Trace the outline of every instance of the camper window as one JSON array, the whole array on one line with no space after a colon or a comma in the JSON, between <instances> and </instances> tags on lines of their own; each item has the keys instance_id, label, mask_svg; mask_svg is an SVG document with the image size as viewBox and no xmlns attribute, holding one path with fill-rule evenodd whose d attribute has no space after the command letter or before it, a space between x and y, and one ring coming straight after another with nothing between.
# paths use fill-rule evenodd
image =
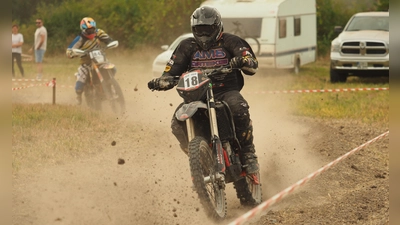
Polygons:
<instances>
[{"instance_id":1,"label":"camper window","mask_svg":"<svg viewBox=\"0 0 400 225\"><path fill-rule=\"evenodd\" d=\"M285 38L286 36L286 32L287 34L286 29L287 29L286 22L286 18L282 18L284 19L279 19L279 38Z\"/></svg>"},{"instance_id":2,"label":"camper window","mask_svg":"<svg viewBox=\"0 0 400 225\"><path fill-rule=\"evenodd\" d=\"M294 18L294 36L300 36L301 34L301 20L298 16L298 18Z\"/></svg>"}]
</instances>

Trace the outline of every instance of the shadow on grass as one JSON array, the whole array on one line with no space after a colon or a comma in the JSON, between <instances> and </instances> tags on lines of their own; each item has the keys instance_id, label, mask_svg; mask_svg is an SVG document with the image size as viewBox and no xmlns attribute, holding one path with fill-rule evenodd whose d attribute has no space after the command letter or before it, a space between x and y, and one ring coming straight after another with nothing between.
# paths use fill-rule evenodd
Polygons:
<instances>
[{"instance_id":1,"label":"shadow on grass","mask_svg":"<svg viewBox=\"0 0 400 225\"><path fill-rule=\"evenodd\" d=\"M351 83L356 84L360 83L367 84L389 84L389 78L388 76L376 77L355 77L349 76L351 77L348 77L347 83Z\"/></svg>"}]
</instances>

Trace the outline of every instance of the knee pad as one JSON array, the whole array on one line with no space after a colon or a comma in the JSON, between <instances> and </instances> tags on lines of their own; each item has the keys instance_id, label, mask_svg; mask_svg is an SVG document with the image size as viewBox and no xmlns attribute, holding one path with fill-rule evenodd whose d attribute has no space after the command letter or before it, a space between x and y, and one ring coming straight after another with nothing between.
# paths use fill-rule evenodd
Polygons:
<instances>
[{"instance_id":1,"label":"knee pad","mask_svg":"<svg viewBox=\"0 0 400 225\"><path fill-rule=\"evenodd\" d=\"M236 135L239 142L244 152L252 152L254 151L253 136L253 125L252 127L251 122L250 120L250 124L246 129L242 130L236 130Z\"/></svg>"},{"instance_id":2,"label":"knee pad","mask_svg":"<svg viewBox=\"0 0 400 225\"><path fill-rule=\"evenodd\" d=\"M240 143L247 143L252 144L253 140L253 130L252 126L245 130L239 131L238 130L237 137Z\"/></svg>"}]
</instances>

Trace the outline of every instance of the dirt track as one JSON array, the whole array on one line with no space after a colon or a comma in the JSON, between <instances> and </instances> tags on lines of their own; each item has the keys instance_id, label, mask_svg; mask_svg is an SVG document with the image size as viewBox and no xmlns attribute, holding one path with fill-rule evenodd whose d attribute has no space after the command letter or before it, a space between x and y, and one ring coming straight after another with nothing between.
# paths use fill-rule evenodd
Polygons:
<instances>
[{"instance_id":1,"label":"dirt track","mask_svg":"<svg viewBox=\"0 0 400 225\"><path fill-rule=\"evenodd\" d=\"M100 140L109 143L98 154L88 158L81 158L55 166L41 167L39 174L23 171L14 179L13 208L13 224L97 224L215 224L205 216L196 195L191 189L190 174L186 157L179 149L176 141L170 132L169 125L172 113L180 100L175 90L164 92L152 92L146 89L150 76L132 77L129 68L121 66L120 72L120 82L125 92L128 105L128 113L123 119L127 123L120 133L110 134L109 140ZM246 85L243 92L251 107L251 115L254 125L255 143L261 166L261 180L263 187L263 195L265 200L343 154L388 130L388 127L369 127L350 121L324 121L291 116L291 107L286 103L287 95L255 94L253 87L259 82L269 82L271 89L278 89L280 83L290 81L290 75L265 78L246 78ZM271 208L268 212L252 221L253 224L387 224L389 216L389 161L388 137L350 157ZM217 224L226 224L246 212L240 205L231 184L227 187L228 219ZM58 98L59 104L73 104L74 96L71 90L62 90ZM31 99L24 97L13 96L13 101L32 102L40 102L45 100L39 98ZM127 132L129 126L135 126L135 132ZM117 163L119 158L125 159L125 164L121 165ZM116 141L116 146L111 145L112 140ZM137 84L138 91L133 90Z\"/></svg>"}]
</instances>

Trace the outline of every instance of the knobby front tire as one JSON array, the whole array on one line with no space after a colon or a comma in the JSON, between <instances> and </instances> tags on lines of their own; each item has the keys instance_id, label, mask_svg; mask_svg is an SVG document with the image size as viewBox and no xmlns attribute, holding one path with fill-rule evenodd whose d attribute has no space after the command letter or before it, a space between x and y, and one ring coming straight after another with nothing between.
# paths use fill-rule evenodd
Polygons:
<instances>
[{"instance_id":1,"label":"knobby front tire","mask_svg":"<svg viewBox=\"0 0 400 225\"><path fill-rule=\"evenodd\" d=\"M113 110L113 112L117 114L121 114L125 112L125 107L126 109L124 96L121 88L119 84L113 77L114 76L110 76L110 79L106 81L107 83L105 86L105 91L112 110Z\"/></svg>"},{"instance_id":2,"label":"knobby front tire","mask_svg":"<svg viewBox=\"0 0 400 225\"><path fill-rule=\"evenodd\" d=\"M219 186L217 182L211 182L205 183L204 178L215 174L214 170L215 166L215 160L213 156L212 150L208 144L208 142L203 137L197 136L189 143L189 157L191 174L194 186L200 200L207 214L211 217L215 219L222 219L226 217L227 211L227 207L225 190Z\"/></svg>"}]
</instances>

